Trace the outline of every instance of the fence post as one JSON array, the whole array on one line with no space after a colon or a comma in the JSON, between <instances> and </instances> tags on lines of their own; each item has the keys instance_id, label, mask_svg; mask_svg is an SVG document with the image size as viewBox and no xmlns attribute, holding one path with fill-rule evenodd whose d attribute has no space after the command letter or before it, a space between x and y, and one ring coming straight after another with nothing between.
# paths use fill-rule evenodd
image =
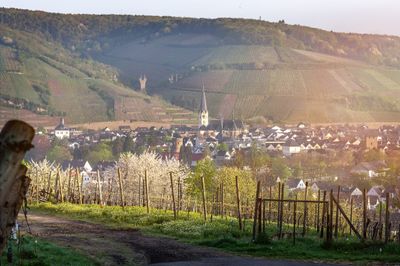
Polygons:
<instances>
[{"instance_id":1,"label":"fence post","mask_svg":"<svg viewBox=\"0 0 400 266\"><path fill-rule=\"evenodd\" d=\"M51 187L51 181L52 171L50 170L48 178L47 191L46 191L48 194L47 200L49 201L51 196L51 189L50 191Z\"/></svg>"},{"instance_id":2,"label":"fence post","mask_svg":"<svg viewBox=\"0 0 400 266\"><path fill-rule=\"evenodd\" d=\"M350 218L350 223L354 222L353 221L353 197L351 197L350 200L350 216L349 220ZM351 237L352 231L351 226L349 226L349 233Z\"/></svg>"},{"instance_id":3,"label":"fence post","mask_svg":"<svg viewBox=\"0 0 400 266\"><path fill-rule=\"evenodd\" d=\"M279 222L280 220L279 227L279 239L282 238L282 234L283 218L283 214L284 210L283 212L284 204L284 183L282 183L281 188L281 198L280 202L281 201L280 213Z\"/></svg>"},{"instance_id":4,"label":"fence post","mask_svg":"<svg viewBox=\"0 0 400 266\"><path fill-rule=\"evenodd\" d=\"M337 197L337 203L338 203L336 207L336 211L335 226L335 238L339 237L338 236L338 232L339 220L339 214L338 205L340 201L340 185L338 186Z\"/></svg>"},{"instance_id":5,"label":"fence post","mask_svg":"<svg viewBox=\"0 0 400 266\"><path fill-rule=\"evenodd\" d=\"M331 188L330 194L330 198L329 215L329 226L327 228L327 241L329 245L332 243L333 235L333 191Z\"/></svg>"},{"instance_id":6,"label":"fence post","mask_svg":"<svg viewBox=\"0 0 400 266\"><path fill-rule=\"evenodd\" d=\"M97 180L99 192L99 204L102 205L103 205L103 199L102 190L102 186L100 180L100 173L98 169L97 171Z\"/></svg>"},{"instance_id":7,"label":"fence post","mask_svg":"<svg viewBox=\"0 0 400 266\"><path fill-rule=\"evenodd\" d=\"M238 176L235 176L236 188L237 207L237 213L239 225L239 229L242 230L243 230L242 220L241 215L240 196L239 185L238 180Z\"/></svg>"},{"instance_id":8,"label":"fence post","mask_svg":"<svg viewBox=\"0 0 400 266\"><path fill-rule=\"evenodd\" d=\"M60 200L63 204L64 200L63 185L63 181L62 176L59 172L58 174L59 178L58 177L59 183L59 190Z\"/></svg>"},{"instance_id":9,"label":"fence post","mask_svg":"<svg viewBox=\"0 0 400 266\"><path fill-rule=\"evenodd\" d=\"M35 172L35 179L36 185L35 183L36 197L36 203L39 204L39 187L38 174L38 170L36 167Z\"/></svg>"},{"instance_id":10,"label":"fence post","mask_svg":"<svg viewBox=\"0 0 400 266\"><path fill-rule=\"evenodd\" d=\"M148 183L147 170L145 170L145 185L146 201L146 208L148 215L150 211L149 207L150 203L149 198L149 188Z\"/></svg>"},{"instance_id":11,"label":"fence post","mask_svg":"<svg viewBox=\"0 0 400 266\"><path fill-rule=\"evenodd\" d=\"M206 223L207 220L207 214L206 197L206 192L204 176L202 174L201 177L202 193L203 209L203 216Z\"/></svg>"},{"instance_id":12,"label":"fence post","mask_svg":"<svg viewBox=\"0 0 400 266\"><path fill-rule=\"evenodd\" d=\"M121 177L120 168L117 168L118 180L119 184L120 196L121 206L124 208L125 203L123 190L122 181Z\"/></svg>"},{"instance_id":13,"label":"fence post","mask_svg":"<svg viewBox=\"0 0 400 266\"><path fill-rule=\"evenodd\" d=\"M322 212L321 225L320 234L320 238L323 238L324 231L325 219L327 211L326 200L326 191L324 191L323 194L323 201Z\"/></svg>"},{"instance_id":14,"label":"fence post","mask_svg":"<svg viewBox=\"0 0 400 266\"><path fill-rule=\"evenodd\" d=\"M253 241L257 240L256 239L256 229L257 225L258 209L259 200L260 186L260 181L258 181L257 184L256 190L255 205L254 214L253 231Z\"/></svg>"},{"instance_id":15,"label":"fence post","mask_svg":"<svg viewBox=\"0 0 400 266\"><path fill-rule=\"evenodd\" d=\"M270 200L268 204L269 209L268 212L269 212L268 215L268 219L270 225L271 222L271 217L272 213L271 210L272 206L272 202ZM272 199L272 186L270 186L269 189L269 199Z\"/></svg>"},{"instance_id":16,"label":"fence post","mask_svg":"<svg viewBox=\"0 0 400 266\"><path fill-rule=\"evenodd\" d=\"M175 199L174 190L173 179L173 175L171 171L170 174L170 180L171 188L172 202L174 217L175 220L177 217L176 208Z\"/></svg>"},{"instance_id":17,"label":"fence post","mask_svg":"<svg viewBox=\"0 0 400 266\"><path fill-rule=\"evenodd\" d=\"M293 208L293 245L295 245L296 237L296 216L297 200L297 195L296 195Z\"/></svg>"},{"instance_id":18,"label":"fence post","mask_svg":"<svg viewBox=\"0 0 400 266\"><path fill-rule=\"evenodd\" d=\"M224 185L222 181L221 186L221 214L223 218L225 214L224 203Z\"/></svg>"},{"instance_id":19,"label":"fence post","mask_svg":"<svg viewBox=\"0 0 400 266\"><path fill-rule=\"evenodd\" d=\"M308 182L306 182L306 185L304 198L305 202L304 203L304 207L303 224L303 229L302 236L304 237L306 233L307 221L307 204L306 200L307 202L308 186Z\"/></svg>"},{"instance_id":20,"label":"fence post","mask_svg":"<svg viewBox=\"0 0 400 266\"><path fill-rule=\"evenodd\" d=\"M363 240L365 240L367 236L367 207L366 190L364 187L363 192Z\"/></svg>"},{"instance_id":21,"label":"fence post","mask_svg":"<svg viewBox=\"0 0 400 266\"><path fill-rule=\"evenodd\" d=\"M320 204L321 196L320 198L321 194L320 196L321 193L320 192L322 191L318 190L318 197L317 210L316 219L315 226L317 230L317 233L319 233L320 229L319 218L320 220Z\"/></svg>"},{"instance_id":22,"label":"fence post","mask_svg":"<svg viewBox=\"0 0 400 266\"><path fill-rule=\"evenodd\" d=\"M386 202L385 219L385 242L386 244L389 240L390 236L389 222L390 218L389 207L390 202L389 197L389 193L386 193Z\"/></svg>"},{"instance_id":23,"label":"fence post","mask_svg":"<svg viewBox=\"0 0 400 266\"><path fill-rule=\"evenodd\" d=\"M280 215L280 209L281 205L280 207L281 203L280 205L281 193L281 184L282 183L278 182L278 196L277 211L277 227L279 230L279 226L280 220L279 221Z\"/></svg>"}]
</instances>

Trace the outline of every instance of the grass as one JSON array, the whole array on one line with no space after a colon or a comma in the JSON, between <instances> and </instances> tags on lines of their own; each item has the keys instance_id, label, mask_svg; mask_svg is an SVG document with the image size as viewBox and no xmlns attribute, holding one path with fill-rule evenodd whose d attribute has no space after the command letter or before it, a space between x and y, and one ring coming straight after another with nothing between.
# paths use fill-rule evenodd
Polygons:
<instances>
[{"instance_id":1,"label":"grass","mask_svg":"<svg viewBox=\"0 0 400 266\"><path fill-rule=\"evenodd\" d=\"M63 248L48 242L28 236L22 236L18 245L14 239L11 243L13 258L12 265L39 265L43 266L50 265L97 265L94 261L83 255L71 249ZM7 249L5 249L0 259L0 265L7 265Z\"/></svg>"},{"instance_id":2,"label":"grass","mask_svg":"<svg viewBox=\"0 0 400 266\"><path fill-rule=\"evenodd\" d=\"M347 261L362 263L373 261L386 262L400 262L400 246L396 243L383 244L371 242L361 243L355 239L344 239L335 241L330 248L324 246L323 240L318 237L315 231L311 230L307 237L298 237L294 246L291 239L278 240L273 237L276 232L276 225L272 224L266 227L266 234L257 238L256 243L251 240L252 220L245 220L245 231L239 231L236 218L228 218L214 217L213 221L204 223L201 214L181 212L177 220L173 220L173 212L153 209L150 215L146 214L146 209L142 207L126 207L123 211L121 207L110 206L100 207L96 205L82 205L41 203L42 204L30 206L34 211L54 215L80 220L103 224L115 228L138 228L147 234L159 236L168 236L192 244L213 247L238 254L274 258L302 260L339 261Z\"/></svg>"}]
</instances>

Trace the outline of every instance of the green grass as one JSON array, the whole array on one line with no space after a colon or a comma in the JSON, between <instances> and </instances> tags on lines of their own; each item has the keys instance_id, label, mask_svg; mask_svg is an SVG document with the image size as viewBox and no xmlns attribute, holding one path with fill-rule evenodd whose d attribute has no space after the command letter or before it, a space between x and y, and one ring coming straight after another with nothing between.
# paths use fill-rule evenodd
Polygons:
<instances>
[{"instance_id":1,"label":"green grass","mask_svg":"<svg viewBox=\"0 0 400 266\"><path fill-rule=\"evenodd\" d=\"M43 266L50 265L88 265L98 265L93 260L69 248L63 248L48 242L29 236L22 236L18 245L14 239L11 243L13 257L13 261L12 265L39 265ZM7 265L7 247L0 258L0 265Z\"/></svg>"},{"instance_id":2,"label":"green grass","mask_svg":"<svg viewBox=\"0 0 400 266\"><path fill-rule=\"evenodd\" d=\"M315 230L311 230L305 238L298 237L294 246L291 239L277 240L274 236L276 232L276 224L267 225L265 236L259 237L255 243L251 240L252 220L245 220L245 231L239 231L237 220L233 218L214 217L212 222L204 223L201 214L181 212L177 220L173 219L172 211L167 211L152 209L150 215L146 214L146 209L142 207L126 207L124 210L120 207L88 205L58 204L43 203L31 206L34 211L74 219L103 224L115 228L140 228L144 233L159 236L168 236L192 244L213 247L236 254L265 257L304 260L339 261L349 261L363 264L370 261L389 262L400 262L400 245L393 243L386 245L371 242L361 243L356 239L349 239L343 238L334 242L332 246L328 248L324 246L324 241L317 236ZM291 231L289 226L284 230Z\"/></svg>"}]
</instances>

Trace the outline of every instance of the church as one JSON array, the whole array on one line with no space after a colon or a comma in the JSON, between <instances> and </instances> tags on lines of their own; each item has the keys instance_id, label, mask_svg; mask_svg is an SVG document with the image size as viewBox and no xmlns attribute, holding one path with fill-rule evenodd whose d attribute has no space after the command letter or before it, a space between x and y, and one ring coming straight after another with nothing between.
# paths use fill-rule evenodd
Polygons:
<instances>
[{"instance_id":1,"label":"church","mask_svg":"<svg viewBox=\"0 0 400 266\"><path fill-rule=\"evenodd\" d=\"M212 137L216 138L221 141L225 138L233 138L237 137L245 131L245 125L242 120L235 120L237 119L225 120L222 116L220 120L209 120L209 114L207 106L207 99L205 89L203 84L200 106L198 114L198 137Z\"/></svg>"}]
</instances>

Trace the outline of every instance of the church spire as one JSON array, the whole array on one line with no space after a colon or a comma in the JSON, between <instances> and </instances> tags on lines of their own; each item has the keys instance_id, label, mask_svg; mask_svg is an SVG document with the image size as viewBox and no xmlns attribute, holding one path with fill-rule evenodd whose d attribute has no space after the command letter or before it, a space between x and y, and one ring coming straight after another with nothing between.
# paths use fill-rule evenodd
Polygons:
<instances>
[{"instance_id":1,"label":"church spire","mask_svg":"<svg viewBox=\"0 0 400 266\"><path fill-rule=\"evenodd\" d=\"M202 96L200 108L200 112L208 112L207 107L206 97L204 88L204 84L203 82L202 92Z\"/></svg>"},{"instance_id":2,"label":"church spire","mask_svg":"<svg viewBox=\"0 0 400 266\"><path fill-rule=\"evenodd\" d=\"M207 127L209 123L208 122L208 112L206 98L204 87L204 83L202 89L202 95L200 107L199 114L199 128L203 126L206 127Z\"/></svg>"}]
</instances>

